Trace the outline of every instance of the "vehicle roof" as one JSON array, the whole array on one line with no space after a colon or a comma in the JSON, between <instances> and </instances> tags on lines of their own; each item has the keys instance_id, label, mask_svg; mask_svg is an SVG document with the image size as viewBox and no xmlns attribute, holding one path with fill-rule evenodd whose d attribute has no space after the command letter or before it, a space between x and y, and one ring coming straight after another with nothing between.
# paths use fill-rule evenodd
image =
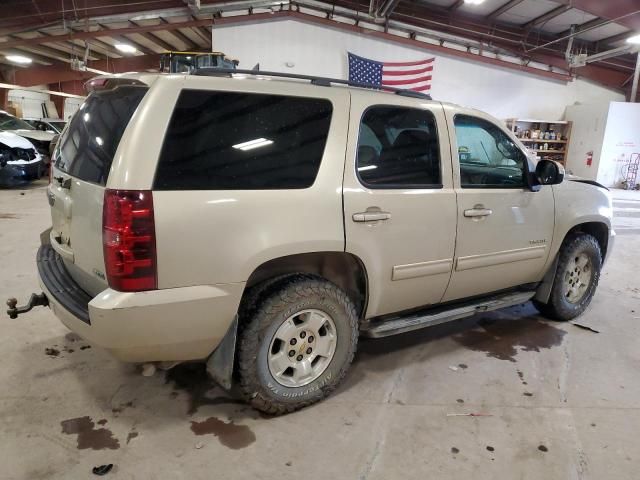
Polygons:
<instances>
[{"instance_id":1,"label":"vehicle roof","mask_svg":"<svg viewBox=\"0 0 640 480\"><path fill-rule=\"evenodd\" d=\"M188 83L201 83L203 78L211 78L217 81L232 82L239 82L241 78L243 83L238 83L239 87L249 82L260 82L268 80L270 85L282 85L283 88L290 88L294 85L304 88L318 89L319 88L346 89L359 92L364 92L370 95L379 96L387 101L395 96L395 92L380 90L352 85L333 84L329 86L313 84L309 80L284 77L272 77L266 72L257 72L249 74L239 72L232 77L228 77L221 75L201 76L203 75L190 75L182 73L139 72L129 72L124 74L107 75L95 77L92 80L100 78L125 78L138 80L150 86L157 81L166 78L181 78ZM428 102L441 103L429 98L425 96L424 98L414 98L422 103ZM399 96L395 98L413 98L408 96Z\"/></svg>"},{"instance_id":2,"label":"vehicle roof","mask_svg":"<svg viewBox=\"0 0 640 480\"><path fill-rule=\"evenodd\" d=\"M418 104L439 104L450 109L480 116L493 118L488 113L472 107L463 106L450 102L442 102L437 100L397 95L393 92L362 87L337 84L332 84L331 87L313 84L307 80L282 77L270 77L264 73L256 72L252 74L238 73L235 77L217 76L206 76L190 75L182 73L139 72L129 72L124 74L106 75L93 78L126 78L138 80L150 86L158 80L180 78L187 83L200 83L205 79L210 78L216 81L231 82L238 82L239 87L250 85L245 82L261 82L268 81L270 85L282 85L283 90L290 89L293 83L303 89L310 89L314 90L324 88L347 90L371 96L371 102L392 103L394 99L405 99L397 102L406 104L406 100L413 101Z\"/></svg>"}]
</instances>

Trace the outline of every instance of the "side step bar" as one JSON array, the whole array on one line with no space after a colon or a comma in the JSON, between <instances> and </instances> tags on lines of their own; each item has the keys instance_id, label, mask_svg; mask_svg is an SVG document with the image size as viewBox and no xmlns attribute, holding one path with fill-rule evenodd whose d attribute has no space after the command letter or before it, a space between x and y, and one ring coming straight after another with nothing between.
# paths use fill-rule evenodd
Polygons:
<instances>
[{"instance_id":1,"label":"side step bar","mask_svg":"<svg viewBox=\"0 0 640 480\"><path fill-rule=\"evenodd\" d=\"M404 316L396 316L384 319L372 319L365 322L361 328L361 334L366 337L375 338L380 338L416 330L471 316L477 313L491 311L524 303L534 297L535 291L510 292L483 298L460 305L454 305L446 309L435 309L414 313Z\"/></svg>"}]
</instances>

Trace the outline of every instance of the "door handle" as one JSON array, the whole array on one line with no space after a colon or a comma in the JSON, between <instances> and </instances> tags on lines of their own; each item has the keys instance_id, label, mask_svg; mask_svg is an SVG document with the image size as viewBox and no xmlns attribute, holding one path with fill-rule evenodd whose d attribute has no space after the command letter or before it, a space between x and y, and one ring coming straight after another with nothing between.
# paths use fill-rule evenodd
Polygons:
<instances>
[{"instance_id":1,"label":"door handle","mask_svg":"<svg viewBox=\"0 0 640 480\"><path fill-rule=\"evenodd\" d=\"M387 212L374 211L374 212L368 211L366 212L354 213L352 217L354 222L369 222L387 220L391 218L391 214Z\"/></svg>"},{"instance_id":2,"label":"door handle","mask_svg":"<svg viewBox=\"0 0 640 480\"><path fill-rule=\"evenodd\" d=\"M477 205L473 207L475 208L464 210L464 216L467 217L485 217L490 215L494 212L490 209L483 208L485 207L481 205Z\"/></svg>"}]
</instances>

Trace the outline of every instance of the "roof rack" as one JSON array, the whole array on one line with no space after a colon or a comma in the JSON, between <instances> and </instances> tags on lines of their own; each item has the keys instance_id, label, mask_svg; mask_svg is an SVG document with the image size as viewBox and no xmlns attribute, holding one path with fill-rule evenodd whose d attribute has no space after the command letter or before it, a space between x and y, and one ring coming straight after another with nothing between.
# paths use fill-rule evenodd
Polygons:
<instances>
[{"instance_id":1,"label":"roof rack","mask_svg":"<svg viewBox=\"0 0 640 480\"><path fill-rule=\"evenodd\" d=\"M239 69L227 69L211 67L209 68L200 68L192 71L190 75L203 76L222 76L234 74L238 74L296 79L309 81L314 85L330 87L333 84L344 85L361 88L378 90L391 92L401 96L430 100L433 100L430 95L415 91L390 87L367 83L353 82L348 80L287 73L255 70Z\"/></svg>"}]
</instances>

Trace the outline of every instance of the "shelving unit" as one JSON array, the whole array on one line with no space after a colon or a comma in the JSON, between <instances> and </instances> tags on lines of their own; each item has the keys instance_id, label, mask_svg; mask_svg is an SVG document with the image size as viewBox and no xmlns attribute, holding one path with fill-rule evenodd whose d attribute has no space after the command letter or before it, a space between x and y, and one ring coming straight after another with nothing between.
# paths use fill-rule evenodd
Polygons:
<instances>
[{"instance_id":1,"label":"shelving unit","mask_svg":"<svg viewBox=\"0 0 640 480\"><path fill-rule=\"evenodd\" d=\"M526 119L511 118L506 120L507 127L516 135L529 150L537 154L538 158L544 158L554 160L566 165L572 125L571 121ZM555 140L540 138L529 138L525 137L526 133L532 134L534 130L540 131L543 136L546 131L553 130L561 138ZM548 148L542 148L546 143Z\"/></svg>"}]
</instances>

